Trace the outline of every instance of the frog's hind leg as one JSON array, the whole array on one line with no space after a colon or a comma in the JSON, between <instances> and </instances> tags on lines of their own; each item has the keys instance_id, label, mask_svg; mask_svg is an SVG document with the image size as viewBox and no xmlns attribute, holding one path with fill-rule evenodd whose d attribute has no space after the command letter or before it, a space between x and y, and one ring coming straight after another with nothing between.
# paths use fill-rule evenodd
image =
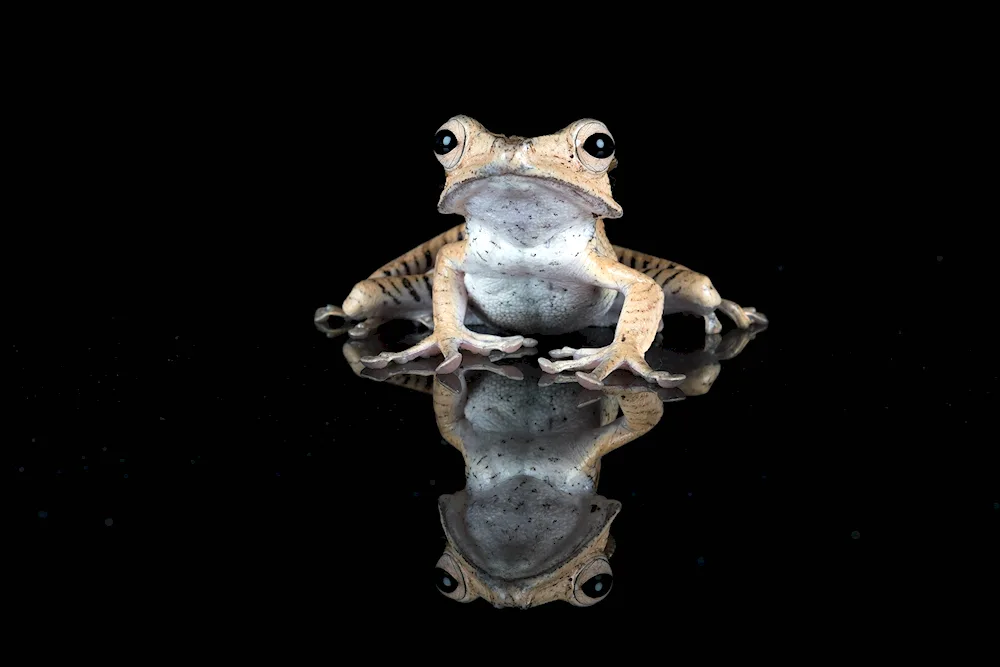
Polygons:
<instances>
[{"instance_id":1,"label":"frog's hind leg","mask_svg":"<svg viewBox=\"0 0 1000 667\"><path fill-rule=\"evenodd\" d=\"M388 321L398 319L408 319L432 328L432 271L418 275L369 278L356 284L341 307L331 305L318 309L314 316L314 322L331 337L346 332L353 338L365 338L379 326ZM344 325L335 329L326 324L331 317L344 319Z\"/></svg>"},{"instance_id":2,"label":"frog's hind leg","mask_svg":"<svg viewBox=\"0 0 1000 667\"><path fill-rule=\"evenodd\" d=\"M433 328L431 293L433 270L438 252L444 245L465 239L465 224L462 223L442 233L381 267L370 275L368 279L357 284L341 307L330 305L317 309L314 315L315 324L332 338L347 331L352 338L365 338L382 324L392 319L407 319L422 324L429 329ZM344 320L341 327L334 329L328 323L331 317Z\"/></svg>"},{"instance_id":3,"label":"frog's hind leg","mask_svg":"<svg viewBox=\"0 0 1000 667\"><path fill-rule=\"evenodd\" d=\"M734 302L721 297L708 277L674 262L615 246L618 261L646 274L661 286L664 292L664 314L683 312L698 315L704 319L706 333L713 334L720 333L722 326L716 314L717 310L723 312L741 329L748 329L752 324L765 325L769 322L765 316L752 307L742 307Z\"/></svg>"}]
</instances>

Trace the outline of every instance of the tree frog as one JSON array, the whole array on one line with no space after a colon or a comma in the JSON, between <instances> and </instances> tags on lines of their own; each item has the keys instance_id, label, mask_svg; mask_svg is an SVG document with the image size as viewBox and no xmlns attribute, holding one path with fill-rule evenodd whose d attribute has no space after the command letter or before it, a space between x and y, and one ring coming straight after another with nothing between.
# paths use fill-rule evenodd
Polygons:
<instances>
[{"instance_id":1,"label":"tree frog","mask_svg":"<svg viewBox=\"0 0 1000 667\"><path fill-rule=\"evenodd\" d=\"M651 368L645 358L666 313L685 312L703 317L707 334L722 330L716 311L726 314L741 329L768 322L763 313L722 298L708 277L673 262L610 244L603 221L622 217L622 209L612 196L608 172L616 164L615 143L609 128L597 119L580 119L554 134L530 138L494 134L469 116L457 115L438 128L433 149L445 172L445 184L437 206L440 213L462 215L465 221L385 265L354 286L341 307L330 305L317 310L313 319L321 325L334 315L354 324L346 328L351 337L364 337L387 320L405 318L424 324L432 331L418 343L400 352L386 352L360 360L366 367L379 368L423 357L443 357L435 371L447 375L460 366L463 349L476 353L509 352L538 344L530 335L559 335L590 326L616 327L613 342L597 348L562 348L537 361L545 373L574 372L581 385L595 390L619 367L668 389L685 381L685 375ZM479 334L468 327L479 324L510 335Z\"/></svg>"}]
</instances>

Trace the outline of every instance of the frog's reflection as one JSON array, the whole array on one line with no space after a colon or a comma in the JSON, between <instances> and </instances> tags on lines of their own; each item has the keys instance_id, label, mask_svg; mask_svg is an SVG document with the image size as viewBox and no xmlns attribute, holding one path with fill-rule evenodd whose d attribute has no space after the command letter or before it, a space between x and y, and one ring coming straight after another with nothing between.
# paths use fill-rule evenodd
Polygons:
<instances>
[{"instance_id":1,"label":"frog's reflection","mask_svg":"<svg viewBox=\"0 0 1000 667\"><path fill-rule=\"evenodd\" d=\"M358 375L431 393L437 424L444 439L463 454L467 484L461 491L439 497L438 508L448 545L435 567L435 583L443 595L465 603L480 597L497 606L529 607L560 599L578 606L590 606L605 598L614 584L609 560L615 548L609 530L622 505L597 493L602 456L650 431L663 416L663 403L705 393L718 375L719 361L739 353L757 330L736 330L724 337L710 336L705 351L671 358L671 368L682 367L689 378L679 388L663 389L625 372L613 374L598 391L583 388L572 374L554 375L543 373L532 359L519 359L536 352L529 348L510 354L495 353L489 358L467 353L455 374L434 376L437 360L428 359L379 370L365 369L358 359L385 348L377 339L347 342L342 350Z\"/></svg>"}]
</instances>

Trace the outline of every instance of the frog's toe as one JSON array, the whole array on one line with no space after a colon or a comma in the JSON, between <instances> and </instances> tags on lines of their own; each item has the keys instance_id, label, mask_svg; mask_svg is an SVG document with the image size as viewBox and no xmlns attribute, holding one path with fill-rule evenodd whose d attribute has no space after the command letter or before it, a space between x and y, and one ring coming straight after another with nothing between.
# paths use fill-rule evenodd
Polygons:
<instances>
[{"instance_id":1,"label":"frog's toe","mask_svg":"<svg viewBox=\"0 0 1000 667\"><path fill-rule=\"evenodd\" d=\"M560 372L556 369L555 364L551 361L541 356L538 361L540 368L547 374L556 374Z\"/></svg>"},{"instance_id":2,"label":"frog's toe","mask_svg":"<svg viewBox=\"0 0 1000 667\"><path fill-rule=\"evenodd\" d=\"M558 373L592 369L599 365L603 359L603 355L592 355L576 358L559 360L554 362L544 358L539 358L539 365L542 370L547 373Z\"/></svg>"},{"instance_id":3,"label":"frog's toe","mask_svg":"<svg viewBox=\"0 0 1000 667\"><path fill-rule=\"evenodd\" d=\"M647 380L655 382L662 388L668 389L676 387L683 383L686 378L685 374L674 374L667 371L655 371L646 378Z\"/></svg>"},{"instance_id":4,"label":"frog's toe","mask_svg":"<svg viewBox=\"0 0 1000 667\"><path fill-rule=\"evenodd\" d=\"M507 353L500 350L494 350L489 352L489 359L494 362L505 359L516 359L537 354L538 350L534 347L527 347L523 346L513 352Z\"/></svg>"},{"instance_id":5,"label":"frog's toe","mask_svg":"<svg viewBox=\"0 0 1000 667\"><path fill-rule=\"evenodd\" d=\"M335 338L350 330L351 326L348 322L344 311L338 307L329 305L325 307L317 309L314 314L314 323L317 329L326 334L328 338ZM330 318L340 319L339 326L334 327L329 323Z\"/></svg>"},{"instance_id":6,"label":"frog's toe","mask_svg":"<svg viewBox=\"0 0 1000 667\"><path fill-rule=\"evenodd\" d=\"M595 355L600 353L606 348L576 348L565 347L549 351L549 356L555 359L578 359Z\"/></svg>"},{"instance_id":7,"label":"frog's toe","mask_svg":"<svg viewBox=\"0 0 1000 667\"><path fill-rule=\"evenodd\" d=\"M573 374L567 373L551 373L545 372L538 382L538 387L546 387L554 384L577 383L577 379Z\"/></svg>"},{"instance_id":8,"label":"frog's toe","mask_svg":"<svg viewBox=\"0 0 1000 667\"><path fill-rule=\"evenodd\" d=\"M625 362L633 373L641 377L648 382L653 382L663 388L672 388L678 386L685 380L686 376L682 374L676 374L663 370L653 370L641 355L637 355L627 358Z\"/></svg>"},{"instance_id":9,"label":"frog's toe","mask_svg":"<svg viewBox=\"0 0 1000 667\"><path fill-rule=\"evenodd\" d=\"M766 316L752 307L744 308L732 301L723 298L717 308L724 313L741 329L748 329L754 324L767 325L768 321Z\"/></svg>"},{"instance_id":10,"label":"frog's toe","mask_svg":"<svg viewBox=\"0 0 1000 667\"><path fill-rule=\"evenodd\" d=\"M711 335L720 333L722 329L722 325L714 311L704 316L705 324L705 333Z\"/></svg>"},{"instance_id":11,"label":"frog's toe","mask_svg":"<svg viewBox=\"0 0 1000 667\"><path fill-rule=\"evenodd\" d=\"M464 359L461 353L456 351L448 357L435 368L435 373L445 375L456 372Z\"/></svg>"},{"instance_id":12,"label":"frog's toe","mask_svg":"<svg viewBox=\"0 0 1000 667\"><path fill-rule=\"evenodd\" d=\"M376 356L367 356L361 357L360 361L365 367L378 369L384 368L391 362L403 364L419 357L428 357L434 354L438 347L438 343L433 336L429 336L423 340L410 348L399 352L383 352ZM447 353L445 356L451 357Z\"/></svg>"},{"instance_id":13,"label":"frog's toe","mask_svg":"<svg viewBox=\"0 0 1000 667\"><path fill-rule=\"evenodd\" d=\"M598 379L591 373L585 373L581 371L577 371L575 375L576 375L577 380L584 388L592 390L599 390L604 386L602 381Z\"/></svg>"},{"instance_id":14,"label":"frog's toe","mask_svg":"<svg viewBox=\"0 0 1000 667\"><path fill-rule=\"evenodd\" d=\"M470 333L471 334L461 342L462 349L467 349L481 355L488 355L490 351L495 350L505 353L512 353L524 347L537 347L537 340L518 335L514 336L500 336L485 334Z\"/></svg>"},{"instance_id":15,"label":"frog's toe","mask_svg":"<svg viewBox=\"0 0 1000 667\"><path fill-rule=\"evenodd\" d=\"M362 339L366 338L383 323L385 320L381 318L368 318L349 329L348 334L351 338L358 339Z\"/></svg>"},{"instance_id":16,"label":"frog's toe","mask_svg":"<svg viewBox=\"0 0 1000 667\"><path fill-rule=\"evenodd\" d=\"M390 363L390 359L388 353L382 353L375 356L364 356L360 358L360 361L365 367L375 369L383 369Z\"/></svg>"},{"instance_id":17,"label":"frog's toe","mask_svg":"<svg viewBox=\"0 0 1000 667\"><path fill-rule=\"evenodd\" d=\"M492 355L489 357L484 357L477 355L463 355L463 359L461 367L461 371L485 371L500 375L512 380L524 380L524 375L517 367L508 365L500 365L493 363Z\"/></svg>"},{"instance_id":18,"label":"frog's toe","mask_svg":"<svg viewBox=\"0 0 1000 667\"><path fill-rule=\"evenodd\" d=\"M327 306L319 308L314 312L314 322L324 322L331 317L336 317L346 319L346 315L342 308L332 305L327 305Z\"/></svg>"}]
</instances>

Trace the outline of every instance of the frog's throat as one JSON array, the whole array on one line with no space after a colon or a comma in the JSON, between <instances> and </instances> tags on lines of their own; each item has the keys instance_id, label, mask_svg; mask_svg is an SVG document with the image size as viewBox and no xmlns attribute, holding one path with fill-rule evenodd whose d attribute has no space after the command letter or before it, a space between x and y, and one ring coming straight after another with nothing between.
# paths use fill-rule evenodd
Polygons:
<instances>
[{"instance_id":1,"label":"frog's throat","mask_svg":"<svg viewBox=\"0 0 1000 667\"><path fill-rule=\"evenodd\" d=\"M594 546L607 532L621 508L621 503L593 493L584 498L565 497L558 503L556 497L548 499L553 505L529 510L521 499L510 498L512 506L503 507L506 496L495 503L491 497L473 498L467 489L457 493L440 497L438 503L440 519L449 545L476 574L481 580L523 587L532 587L546 580ZM529 494L525 494L523 500L529 500Z\"/></svg>"},{"instance_id":2,"label":"frog's throat","mask_svg":"<svg viewBox=\"0 0 1000 667\"><path fill-rule=\"evenodd\" d=\"M536 175L504 173L494 174L479 172L475 175L452 185L442 193L438 208L439 212L447 214L458 214L468 218L472 209L489 209L497 220L514 224L529 224L548 217L550 212L554 215L572 215L581 219L591 220L595 218L620 218L623 210L615 201L555 177Z\"/></svg>"}]
</instances>

